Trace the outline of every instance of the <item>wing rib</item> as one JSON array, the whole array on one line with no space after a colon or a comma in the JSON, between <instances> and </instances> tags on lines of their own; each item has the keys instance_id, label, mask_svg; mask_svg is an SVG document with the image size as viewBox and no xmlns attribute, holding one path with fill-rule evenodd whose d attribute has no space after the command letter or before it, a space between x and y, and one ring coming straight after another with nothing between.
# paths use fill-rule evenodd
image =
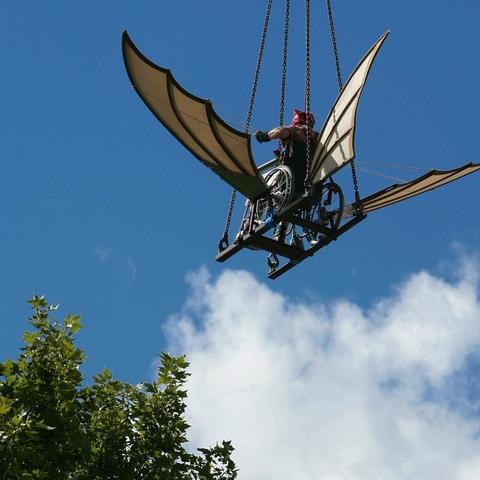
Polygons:
<instances>
[{"instance_id":1,"label":"wing rib","mask_svg":"<svg viewBox=\"0 0 480 480\"><path fill-rule=\"evenodd\" d=\"M217 167L221 166L215 158L215 156L208 148L196 135L193 131L188 125L180 114L177 103L173 97L172 92L172 85L173 83L169 77L167 83L167 90L168 94L169 102L178 121L186 131L199 146L214 160Z\"/></svg>"},{"instance_id":2,"label":"wing rib","mask_svg":"<svg viewBox=\"0 0 480 480\"><path fill-rule=\"evenodd\" d=\"M207 117L211 130L217 141L224 151L229 157L231 160L244 175L249 175L249 173L245 166L240 163L235 157L231 149L227 145L224 141L219 134L218 129L212 118L215 113L211 104L210 103L207 109Z\"/></svg>"},{"instance_id":3,"label":"wing rib","mask_svg":"<svg viewBox=\"0 0 480 480\"><path fill-rule=\"evenodd\" d=\"M332 146L328 146L329 143L333 136L339 133L334 129L332 129L325 142L325 144L319 146L321 149L318 154L319 158L318 163L315 171L313 175L317 173L319 168L321 168L322 164L325 159L341 142L354 128L354 126L350 126L346 132L338 138ZM348 109L358 97L362 89L358 89L356 93L348 103L341 113L336 121L337 125L341 121L348 111ZM331 172L332 175L335 172Z\"/></svg>"},{"instance_id":4,"label":"wing rib","mask_svg":"<svg viewBox=\"0 0 480 480\"><path fill-rule=\"evenodd\" d=\"M123 33L122 47L125 66L131 82L140 97L153 114L193 155L228 183L247 197L254 200L268 189L253 160L251 148L251 136L235 129L222 120L214 110L210 102L195 96L186 90L178 83L169 70L156 65L145 57L135 46L126 32Z\"/></svg>"},{"instance_id":5,"label":"wing rib","mask_svg":"<svg viewBox=\"0 0 480 480\"><path fill-rule=\"evenodd\" d=\"M329 114L319 135L319 139L310 167L309 179L312 184L319 183L352 160L355 155L354 142L357 106L372 64L379 50L389 33L385 32L375 44L368 51L356 67L338 96ZM349 134L343 138L343 142L336 141L333 148L328 147L328 143L333 135L343 136L345 131Z\"/></svg>"}]
</instances>

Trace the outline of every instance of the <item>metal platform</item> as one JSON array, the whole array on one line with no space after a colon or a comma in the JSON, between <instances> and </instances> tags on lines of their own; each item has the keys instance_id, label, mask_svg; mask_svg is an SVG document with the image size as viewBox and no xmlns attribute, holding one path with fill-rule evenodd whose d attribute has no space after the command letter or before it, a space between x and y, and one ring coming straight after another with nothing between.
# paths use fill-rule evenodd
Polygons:
<instances>
[{"instance_id":1,"label":"metal platform","mask_svg":"<svg viewBox=\"0 0 480 480\"><path fill-rule=\"evenodd\" d=\"M366 215L362 215L354 217L335 231L333 231L328 235L322 233L322 236L317 243L306 250L302 250L303 256L299 259L289 258L289 262L276 269L271 270L268 274L268 278L273 279L277 278L291 269L307 258L313 256L318 251L342 235L351 228L366 218Z\"/></svg>"},{"instance_id":2,"label":"metal platform","mask_svg":"<svg viewBox=\"0 0 480 480\"><path fill-rule=\"evenodd\" d=\"M272 254L286 258L288 262L276 268L271 268L267 276L272 280L277 278L297 265L307 258L312 256L318 251L342 235L351 228L366 218L365 214L356 215L348 221L335 230L326 225L310 222L297 215L303 208L308 207L311 203L310 197L304 195L293 202L277 214L276 219L277 222L287 222L310 230L320 234L319 241L307 249L302 249L271 238L265 235L275 226L263 223L253 228L246 234L216 256L216 261L220 262L224 262L244 248L257 249L269 252Z\"/></svg>"}]
</instances>

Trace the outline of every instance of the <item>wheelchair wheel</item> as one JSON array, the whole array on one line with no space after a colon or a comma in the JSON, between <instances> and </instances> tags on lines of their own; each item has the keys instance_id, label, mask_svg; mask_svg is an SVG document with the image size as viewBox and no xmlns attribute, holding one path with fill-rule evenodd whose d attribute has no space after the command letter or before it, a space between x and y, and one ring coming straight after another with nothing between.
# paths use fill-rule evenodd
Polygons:
<instances>
[{"instance_id":1,"label":"wheelchair wheel","mask_svg":"<svg viewBox=\"0 0 480 480\"><path fill-rule=\"evenodd\" d=\"M257 203L257 220L264 221L268 214L269 207L273 207L275 213L277 213L291 202L293 197L293 193L294 182L293 175L290 168L284 165L281 165L269 171L263 179L270 190L270 202L268 198L259 199Z\"/></svg>"},{"instance_id":2,"label":"wheelchair wheel","mask_svg":"<svg viewBox=\"0 0 480 480\"><path fill-rule=\"evenodd\" d=\"M341 189L335 182L330 182L322 186L318 196L318 200L307 214L308 219L312 222L320 224L330 228L334 233L339 227L343 218L345 204L343 191ZM316 232L307 232L307 237L309 240L313 240L317 239L318 235Z\"/></svg>"}]
</instances>

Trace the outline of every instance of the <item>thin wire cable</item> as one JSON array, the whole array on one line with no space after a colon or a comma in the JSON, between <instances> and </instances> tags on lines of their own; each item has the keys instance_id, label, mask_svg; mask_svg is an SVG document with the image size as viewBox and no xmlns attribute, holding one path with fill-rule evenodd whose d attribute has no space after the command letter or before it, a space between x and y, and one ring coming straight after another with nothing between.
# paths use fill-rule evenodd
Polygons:
<instances>
[{"instance_id":1,"label":"thin wire cable","mask_svg":"<svg viewBox=\"0 0 480 480\"><path fill-rule=\"evenodd\" d=\"M416 166L404 165L395 164L367 162L362 161L358 161L356 162L360 165L365 165L378 167L385 168L392 168L405 170L409 170L427 172L431 169L428 168Z\"/></svg>"},{"instance_id":2,"label":"thin wire cable","mask_svg":"<svg viewBox=\"0 0 480 480\"><path fill-rule=\"evenodd\" d=\"M397 182L405 183L407 181L406 180L401 178L377 172L361 167L358 169L364 172L380 177L385 178L396 181Z\"/></svg>"},{"instance_id":3,"label":"thin wire cable","mask_svg":"<svg viewBox=\"0 0 480 480\"><path fill-rule=\"evenodd\" d=\"M210 127L209 123L201 120L191 114L185 110L177 109L178 112L187 117L188 117L196 122L204 125ZM171 107L171 103L163 100L153 95L143 92L141 93L146 97L164 105ZM224 135L230 138L235 141L239 142L243 144L243 141L230 134L229 132L224 132Z\"/></svg>"},{"instance_id":4,"label":"thin wire cable","mask_svg":"<svg viewBox=\"0 0 480 480\"><path fill-rule=\"evenodd\" d=\"M222 107L215 105L214 110L218 113L222 113L222 118L226 121L232 126L239 130L250 134L258 130L255 126L251 124L247 132L245 132L245 126L244 121L228 110Z\"/></svg>"}]
</instances>

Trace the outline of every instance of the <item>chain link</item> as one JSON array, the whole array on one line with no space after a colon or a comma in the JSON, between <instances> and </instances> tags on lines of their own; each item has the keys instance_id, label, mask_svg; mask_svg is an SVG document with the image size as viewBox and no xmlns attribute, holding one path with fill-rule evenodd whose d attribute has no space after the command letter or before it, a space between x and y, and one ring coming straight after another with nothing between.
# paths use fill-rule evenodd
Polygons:
<instances>
[{"instance_id":1,"label":"chain link","mask_svg":"<svg viewBox=\"0 0 480 480\"><path fill-rule=\"evenodd\" d=\"M279 123L280 127L284 125L284 117L285 103L286 87L287 65L288 46L289 28L290 2L290 0L286 0L285 5L284 33L283 55L282 62L282 70L281 91L280 108Z\"/></svg>"},{"instance_id":2,"label":"chain link","mask_svg":"<svg viewBox=\"0 0 480 480\"><path fill-rule=\"evenodd\" d=\"M331 5L331 1L327 0L327 6L329 21L330 33L335 61L337 77L338 84L339 86L339 90L342 90L343 86L342 78L341 74L341 70L337 45L334 25L333 16Z\"/></svg>"},{"instance_id":3,"label":"chain link","mask_svg":"<svg viewBox=\"0 0 480 480\"><path fill-rule=\"evenodd\" d=\"M234 207L236 195L236 189L232 189L230 202L223 236L220 240L219 245L219 251L225 250L228 246L228 236Z\"/></svg>"},{"instance_id":4,"label":"chain link","mask_svg":"<svg viewBox=\"0 0 480 480\"><path fill-rule=\"evenodd\" d=\"M310 110L310 86L311 82L310 73L310 6L310 0L306 0L305 5L305 48L306 52L305 69L305 96L304 109L306 113L306 176L304 180L305 191L309 190L310 184L309 180L311 145Z\"/></svg>"},{"instance_id":5,"label":"chain link","mask_svg":"<svg viewBox=\"0 0 480 480\"><path fill-rule=\"evenodd\" d=\"M340 92L343 88L343 84L340 64L335 32L333 14L331 4L331 0L326 0L329 20L330 32L331 39L332 45L336 68L337 78L338 83ZM353 158L350 163L351 165L353 183L357 208L360 213L363 211L363 207L359 193L358 180L356 172L356 166Z\"/></svg>"},{"instance_id":6,"label":"chain link","mask_svg":"<svg viewBox=\"0 0 480 480\"><path fill-rule=\"evenodd\" d=\"M248 133L250 126L254 105L260 72L267 35L272 5L272 0L268 0L267 8L263 27L260 45L257 60L253 84L248 107L244 129L244 133ZM219 250L221 251L228 247L228 237L234 206L236 195L236 190L232 188L232 193L223 236L219 243Z\"/></svg>"},{"instance_id":7,"label":"chain link","mask_svg":"<svg viewBox=\"0 0 480 480\"><path fill-rule=\"evenodd\" d=\"M268 0L267 9L264 22L262 33L261 41L258 54L256 67L254 79L250 98L249 103L244 130L245 133L248 133L249 128L253 111L256 94L261 67L268 29L271 11L272 4L272 0Z\"/></svg>"}]
</instances>

